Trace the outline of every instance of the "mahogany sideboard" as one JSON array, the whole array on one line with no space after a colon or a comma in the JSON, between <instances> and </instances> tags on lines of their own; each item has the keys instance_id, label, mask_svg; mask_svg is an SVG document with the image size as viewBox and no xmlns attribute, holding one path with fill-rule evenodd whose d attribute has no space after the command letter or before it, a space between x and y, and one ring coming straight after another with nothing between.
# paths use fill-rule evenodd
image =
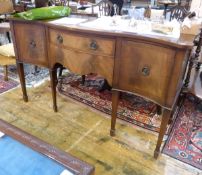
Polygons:
<instances>
[{"instance_id":1,"label":"mahogany sideboard","mask_svg":"<svg viewBox=\"0 0 202 175\"><path fill-rule=\"evenodd\" d=\"M53 102L53 109L57 112L56 95L57 76L56 71L58 65L62 65L71 71L78 74L85 75L89 73L97 73L105 78L112 87L112 113L110 134L115 136L115 125L120 91L130 92L148 99L156 103L161 110L162 107L162 120L156 148L154 152L154 157L157 158L159 154L162 141L170 117L177 100L182 87L190 52L193 46L193 36L187 35L181 35L179 39L160 36L139 34L135 33L111 31L105 31L97 29L92 29L78 25L63 25L48 21L28 21L11 17L10 21L16 56L17 67L20 79L24 101L28 101L23 68L23 63L29 63L49 68L50 72L51 83Z\"/></svg>"}]
</instances>

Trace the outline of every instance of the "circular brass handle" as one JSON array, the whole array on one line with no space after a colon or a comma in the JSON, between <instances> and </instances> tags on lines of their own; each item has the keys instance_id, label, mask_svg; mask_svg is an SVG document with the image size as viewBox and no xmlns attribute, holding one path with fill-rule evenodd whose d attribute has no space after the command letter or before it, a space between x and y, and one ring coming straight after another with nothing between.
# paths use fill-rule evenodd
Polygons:
<instances>
[{"instance_id":1,"label":"circular brass handle","mask_svg":"<svg viewBox=\"0 0 202 175\"><path fill-rule=\"evenodd\" d=\"M145 76L149 76L150 72L150 68L146 66L142 68L142 74Z\"/></svg>"},{"instance_id":2,"label":"circular brass handle","mask_svg":"<svg viewBox=\"0 0 202 175\"><path fill-rule=\"evenodd\" d=\"M63 37L60 35L58 35L57 38L58 43L61 44L63 43Z\"/></svg>"},{"instance_id":3,"label":"circular brass handle","mask_svg":"<svg viewBox=\"0 0 202 175\"><path fill-rule=\"evenodd\" d=\"M36 48L36 44L34 40L33 39L30 43L30 47L32 48Z\"/></svg>"},{"instance_id":4,"label":"circular brass handle","mask_svg":"<svg viewBox=\"0 0 202 175\"><path fill-rule=\"evenodd\" d=\"M97 42L95 41L91 41L90 45L90 49L95 50L99 49L98 48Z\"/></svg>"}]
</instances>

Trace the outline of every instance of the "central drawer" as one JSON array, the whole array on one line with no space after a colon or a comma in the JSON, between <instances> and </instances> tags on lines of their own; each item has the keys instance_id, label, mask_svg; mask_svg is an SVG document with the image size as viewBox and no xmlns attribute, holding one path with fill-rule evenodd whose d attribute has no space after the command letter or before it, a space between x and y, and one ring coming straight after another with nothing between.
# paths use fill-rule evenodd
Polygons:
<instances>
[{"instance_id":1,"label":"central drawer","mask_svg":"<svg viewBox=\"0 0 202 175\"><path fill-rule=\"evenodd\" d=\"M75 50L92 54L106 56L114 56L115 48L115 39L113 39L98 37L90 35L91 36L80 34L73 34L71 33L58 30L51 29L49 30L49 34L50 42L53 44L58 45L58 47L62 47L71 50Z\"/></svg>"},{"instance_id":2,"label":"central drawer","mask_svg":"<svg viewBox=\"0 0 202 175\"><path fill-rule=\"evenodd\" d=\"M50 66L53 67L57 63L61 64L68 69L73 72L81 75L85 75L91 73L96 73L102 76L107 80L109 84L112 84L113 73L114 65L115 43L115 39L98 37L92 37L92 35L88 36L85 34L74 34L67 31L63 31L59 30L49 29L49 42L50 40L49 46Z\"/></svg>"}]
</instances>

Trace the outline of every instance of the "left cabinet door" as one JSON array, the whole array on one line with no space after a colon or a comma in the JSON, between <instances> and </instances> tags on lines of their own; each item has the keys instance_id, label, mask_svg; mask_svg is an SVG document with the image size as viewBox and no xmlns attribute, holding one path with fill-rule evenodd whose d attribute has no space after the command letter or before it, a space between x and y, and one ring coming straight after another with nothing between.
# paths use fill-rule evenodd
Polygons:
<instances>
[{"instance_id":1,"label":"left cabinet door","mask_svg":"<svg viewBox=\"0 0 202 175\"><path fill-rule=\"evenodd\" d=\"M16 58L20 61L27 63L48 67L47 49L46 44L45 26L38 24L28 24L21 22L16 22L13 24L14 32L15 42L17 49L18 54L18 58Z\"/></svg>"}]
</instances>

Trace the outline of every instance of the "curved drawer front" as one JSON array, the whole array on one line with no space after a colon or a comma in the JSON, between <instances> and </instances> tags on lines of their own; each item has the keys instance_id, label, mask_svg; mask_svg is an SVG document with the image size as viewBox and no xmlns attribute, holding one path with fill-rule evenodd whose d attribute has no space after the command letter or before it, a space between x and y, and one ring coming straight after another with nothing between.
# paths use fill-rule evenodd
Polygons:
<instances>
[{"instance_id":1,"label":"curved drawer front","mask_svg":"<svg viewBox=\"0 0 202 175\"><path fill-rule=\"evenodd\" d=\"M169 94L172 96L172 102L173 102L176 94L176 90L173 90L173 92L168 92L170 84L176 84L173 86L177 86L179 79L175 78L176 79L171 80L172 74L175 66L179 66L175 64L175 55L176 53L174 49L165 48L160 46L153 45L148 43L135 42L129 41L122 41L122 47L119 65L119 72L118 83L114 86L119 89L128 91L136 93L140 95L148 98L158 103L163 106L166 106L166 100ZM180 76L177 73L176 76Z\"/></svg>"},{"instance_id":2,"label":"curved drawer front","mask_svg":"<svg viewBox=\"0 0 202 175\"><path fill-rule=\"evenodd\" d=\"M53 67L56 62L61 64L67 68L74 73L78 74L83 75L91 73L96 73L102 76L107 79L110 84L112 84L113 71L114 65L114 57L95 55L67 49L60 48L53 44L50 44L50 54L52 58L51 60L51 64Z\"/></svg>"},{"instance_id":3,"label":"curved drawer front","mask_svg":"<svg viewBox=\"0 0 202 175\"><path fill-rule=\"evenodd\" d=\"M43 26L31 24L19 23L14 23L15 27L14 29L15 35L16 45L18 49L19 60L22 61L35 64L39 64L43 66L48 66L48 59L46 56L46 48L45 27Z\"/></svg>"},{"instance_id":4,"label":"curved drawer front","mask_svg":"<svg viewBox=\"0 0 202 175\"><path fill-rule=\"evenodd\" d=\"M74 34L57 30L51 29L50 28L49 33L50 42L59 46L60 47L64 47L67 49L77 50L85 52L99 55L110 56L114 56L115 48L115 40L113 39L104 38L100 37L95 37L84 35Z\"/></svg>"}]
</instances>

